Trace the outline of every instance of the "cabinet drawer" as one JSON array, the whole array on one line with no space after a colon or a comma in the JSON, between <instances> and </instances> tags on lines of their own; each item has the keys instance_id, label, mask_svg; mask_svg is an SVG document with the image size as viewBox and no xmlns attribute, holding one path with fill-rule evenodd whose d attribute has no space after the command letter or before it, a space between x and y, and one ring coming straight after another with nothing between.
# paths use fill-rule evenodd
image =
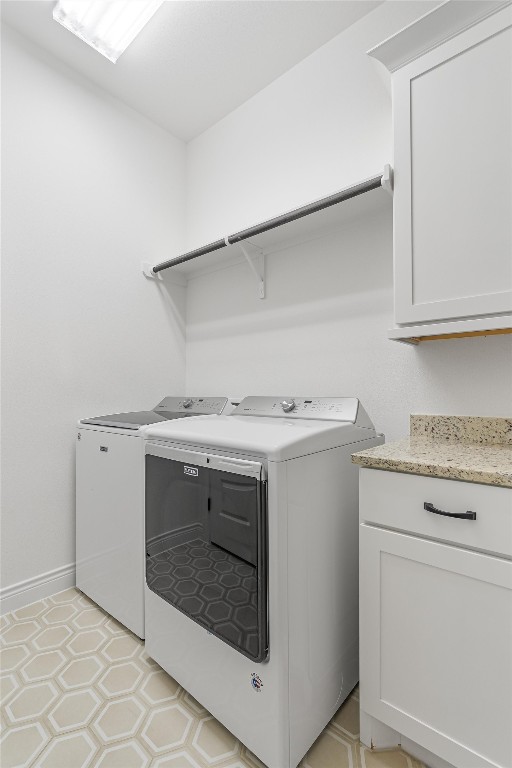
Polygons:
<instances>
[{"instance_id":1,"label":"cabinet drawer","mask_svg":"<svg viewBox=\"0 0 512 768\"><path fill-rule=\"evenodd\" d=\"M366 522L472 548L512 557L512 489L372 469L361 469L360 474L360 521ZM471 511L476 513L476 520L445 517L424 510L424 502L430 502L435 508L452 513Z\"/></svg>"}]
</instances>

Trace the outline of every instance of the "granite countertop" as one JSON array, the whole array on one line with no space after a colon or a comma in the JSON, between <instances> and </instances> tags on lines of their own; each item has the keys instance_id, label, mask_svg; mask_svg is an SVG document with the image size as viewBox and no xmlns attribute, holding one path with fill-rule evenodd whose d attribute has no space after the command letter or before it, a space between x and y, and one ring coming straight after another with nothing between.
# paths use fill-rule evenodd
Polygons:
<instances>
[{"instance_id":1,"label":"granite countertop","mask_svg":"<svg viewBox=\"0 0 512 768\"><path fill-rule=\"evenodd\" d=\"M512 419L479 417L431 416L412 414L411 419L410 437L352 454L352 462L364 467L460 480L512 488Z\"/></svg>"}]
</instances>

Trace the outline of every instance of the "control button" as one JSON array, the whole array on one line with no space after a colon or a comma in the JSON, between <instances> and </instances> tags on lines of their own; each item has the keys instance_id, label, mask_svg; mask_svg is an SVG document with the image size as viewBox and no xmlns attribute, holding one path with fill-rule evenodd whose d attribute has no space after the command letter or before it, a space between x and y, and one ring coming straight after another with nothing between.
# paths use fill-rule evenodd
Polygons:
<instances>
[{"instance_id":1,"label":"control button","mask_svg":"<svg viewBox=\"0 0 512 768\"><path fill-rule=\"evenodd\" d=\"M288 400L283 400L281 403L282 410L286 413L291 412L295 409L296 405L295 401L292 399Z\"/></svg>"},{"instance_id":2,"label":"control button","mask_svg":"<svg viewBox=\"0 0 512 768\"><path fill-rule=\"evenodd\" d=\"M191 407L192 406L194 401L191 399L187 399L183 401L183 407L187 409Z\"/></svg>"}]
</instances>

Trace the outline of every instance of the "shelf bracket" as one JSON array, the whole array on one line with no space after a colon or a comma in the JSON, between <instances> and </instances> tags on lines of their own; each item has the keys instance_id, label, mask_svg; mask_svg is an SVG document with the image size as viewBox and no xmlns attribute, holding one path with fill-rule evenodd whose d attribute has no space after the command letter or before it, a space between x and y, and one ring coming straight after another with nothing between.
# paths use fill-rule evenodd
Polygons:
<instances>
[{"instance_id":1,"label":"shelf bracket","mask_svg":"<svg viewBox=\"0 0 512 768\"><path fill-rule=\"evenodd\" d=\"M162 280L162 274L153 272L153 265L148 262L141 262L141 269L145 277L152 279L158 280Z\"/></svg>"},{"instance_id":2,"label":"shelf bracket","mask_svg":"<svg viewBox=\"0 0 512 768\"><path fill-rule=\"evenodd\" d=\"M255 265L254 260L250 253L248 251L245 244L239 242L238 244L250 268L258 282L258 299L265 299L265 259L264 255L260 250L259 255L259 268Z\"/></svg>"},{"instance_id":3,"label":"shelf bracket","mask_svg":"<svg viewBox=\"0 0 512 768\"><path fill-rule=\"evenodd\" d=\"M384 167L383 174L381 180L381 184L382 188L388 192L393 197L393 172L391 167L388 163Z\"/></svg>"}]
</instances>

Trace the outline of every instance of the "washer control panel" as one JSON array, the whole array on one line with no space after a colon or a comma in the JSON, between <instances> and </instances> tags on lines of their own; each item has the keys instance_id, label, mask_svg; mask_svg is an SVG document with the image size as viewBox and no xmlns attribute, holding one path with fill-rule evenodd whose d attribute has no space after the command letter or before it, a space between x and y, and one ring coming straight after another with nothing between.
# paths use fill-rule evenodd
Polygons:
<instances>
[{"instance_id":1,"label":"washer control panel","mask_svg":"<svg viewBox=\"0 0 512 768\"><path fill-rule=\"evenodd\" d=\"M228 402L228 398L196 397L166 397L153 409L157 413L192 413L200 415L207 414L221 414Z\"/></svg>"},{"instance_id":2,"label":"washer control panel","mask_svg":"<svg viewBox=\"0 0 512 768\"><path fill-rule=\"evenodd\" d=\"M284 417L294 419L315 419L322 420L343 421L355 423L358 415L359 403L358 398L332 397L261 397L251 396L243 399L233 412L233 415L258 416L265 417Z\"/></svg>"}]
</instances>

